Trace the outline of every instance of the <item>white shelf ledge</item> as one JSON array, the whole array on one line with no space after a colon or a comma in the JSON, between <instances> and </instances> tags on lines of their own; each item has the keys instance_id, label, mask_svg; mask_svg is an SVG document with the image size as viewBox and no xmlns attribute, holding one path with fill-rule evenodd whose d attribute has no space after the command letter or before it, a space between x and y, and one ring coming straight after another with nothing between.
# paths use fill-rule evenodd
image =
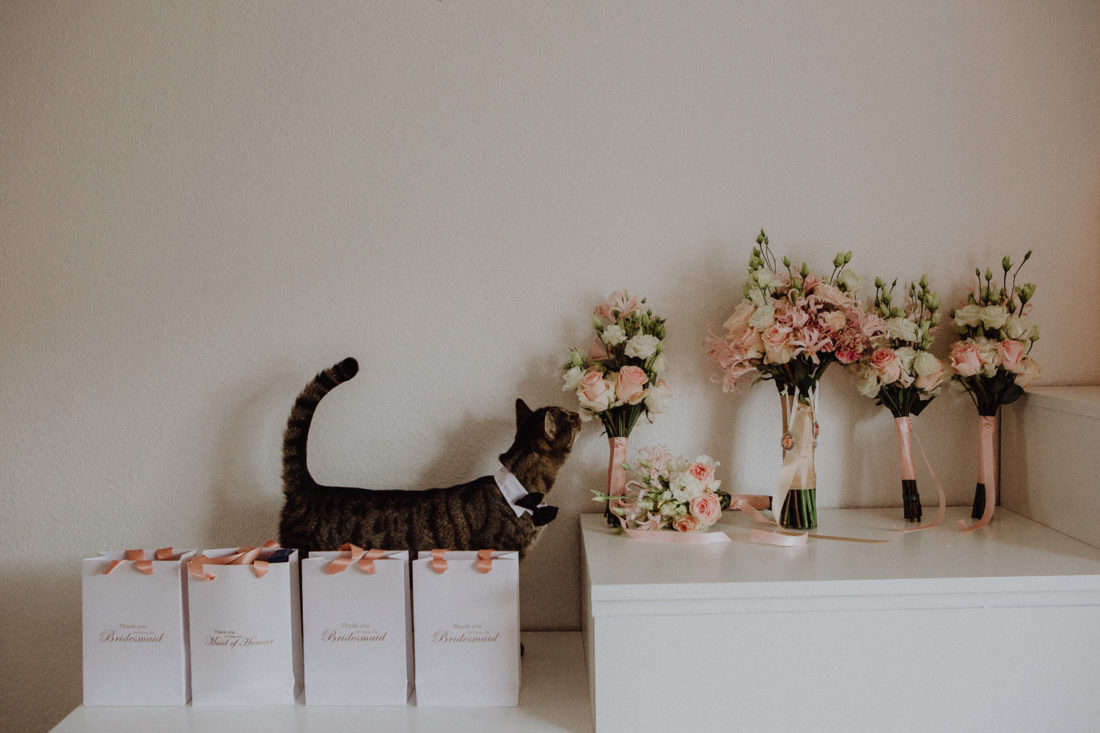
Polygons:
<instances>
[{"instance_id":1,"label":"white shelf ledge","mask_svg":"<svg viewBox=\"0 0 1100 733\"><path fill-rule=\"evenodd\" d=\"M521 665L520 706L512 708L419 708L414 705L387 707L337 707L304 705L241 707L78 707L53 729L53 733L227 733L331 733L335 731L366 730L394 733L422 731L437 733L547 733L556 732L587 733L593 730L580 632L525 632L522 636L525 652Z\"/></svg>"}]
</instances>

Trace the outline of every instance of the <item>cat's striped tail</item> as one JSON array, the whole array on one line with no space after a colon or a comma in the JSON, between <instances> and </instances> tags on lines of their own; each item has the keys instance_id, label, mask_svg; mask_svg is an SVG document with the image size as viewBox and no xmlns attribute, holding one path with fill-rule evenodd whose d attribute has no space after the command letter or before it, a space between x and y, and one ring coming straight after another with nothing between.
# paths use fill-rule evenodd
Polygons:
<instances>
[{"instance_id":1,"label":"cat's striped tail","mask_svg":"<svg viewBox=\"0 0 1100 733\"><path fill-rule=\"evenodd\" d=\"M324 396L337 386L353 378L358 373L358 362L353 358L349 357L329 368L322 371L303 389L292 408L284 435L283 448L283 479L284 493L288 495L297 489L315 486L307 465L307 445L310 426L317 407Z\"/></svg>"}]
</instances>

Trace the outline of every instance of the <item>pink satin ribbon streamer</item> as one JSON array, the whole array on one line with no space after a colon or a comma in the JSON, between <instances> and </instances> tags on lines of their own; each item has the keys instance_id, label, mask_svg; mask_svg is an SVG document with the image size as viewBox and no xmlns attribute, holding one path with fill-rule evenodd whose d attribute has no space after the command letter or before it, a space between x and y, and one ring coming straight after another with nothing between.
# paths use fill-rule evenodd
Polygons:
<instances>
[{"instance_id":1,"label":"pink satin ribbon streamer","mask_svg":"<svg viewBox=\"0 0 1100 733\"><path fill-rule=\"evenodd\" d=\"M964 531L970 531L987 526L993 518L996 495L995 485L994 440L996 425L996 416L980 416L979 429L978 480L984 487L985 504L982 517L974 524L968 525L965 520L958 520Z\"/></svg>"},{"instance_id":2,"label":"pink satin ribbon streamer","mask_svg":"<svg viewBox=\"0 0 1100 733\"><path fill-rule=\"evenodd\" d=\"M647 530L631 529L623 527L625 533L630 539L652 542L691 544L718 544L731 542L730 538L723 532L718 530L683 532L672 530Z\"/></svg>"},{"instance_id":3,"label":"pink satin ribbon streamer","mask_svg":"<svg viewBox=\"0 0 1100 733\"><path fill-rule=\"evenodd\" d=\"M789 533L782 529L765 531L758 529L752 529L750 533L750 542L788 547L806 545L808 534ZM747 514L753 521L758 523L778 526L777 519L769 518L761 512L757 506L759 495L733 495L731 499L730 510L740 510Z\"/></svg>"},{"instance_id":4,"label":"pink satin ribbon streamer","mask_svg":"<svg viewBox=\"0 0 1100 733\"><path fill-rule=\"evenodd\" d=\"M623 465L626 461L628 441L627 437L609 437L609 445L610 451L608 473L608 495L616 497L621 496L625 493L626 475ZM608 504L612 510L622 508L624 504L618 499L611 499Z\"/></svg>"},{"instance_id":5,"label":"pink satin ribbon streamer","mask_svg":"<svg viewBox=\"0 0 1100 733\"><path fill-rule=\"evenodd\" d=\"M912 448L908 439L910 434L916 439L923 461L927 468L938 494L938 506L935 518L932 522L916 527L901 528L895 527L898 532L904 533L923 530L938 526L943 520L946 509L946 495L934 471L916 431L912 429L910 416L895 419L896 427L899 421L906 421L905 434L906 439L902 443L899 427L899 449L909 451L907 462L911 467L913 463ZM906 458L902 458L902 463L906 462ZM913 473L915 481L915 467Z\"/></svg>"},{"instance_id":6,"label":"pink satin ribbon streamer","mask_svg":"<svg viewBox=\"0 0 1100 733\"><path fill-rule=\"evenodd\" d=\"M125 555L124 559L112 561L104 571L103 574L109 574L113 571L120 565L126 562L131 561L135 563L135 570L146 575L151 575L154 571L153 561L147 558L144 550L138 549L125 551ZM154 553L154 560L159 561L169 561L173 559L174 555L171 547L158 549Z\"/></svg>"},{"instance_id":7,"label":"pink satin ribbon streamer","mask_svg":"<svg viewBox=\"0 0 1100 733\"><path fill-rule=\"evenodd\" d=\"M250 565L256 578L262 577L268 572L269 562L257 559L262 550L280 547L275 541L268 541L259 548L247 546L238 549L235 553L219 558L209 558L204 553L192 559L188 564L188 572L194 579L207 581L214 580L216 576L205 573L204 566L208 564L213 565Z\"/></svg>"},{"instance_id":8,"label":"pink satin ribbon streamer","mask_svg":"<svg viewBox=\"0 0 1100 733\"><path fill-rule=\"evenodd\" d=\"M339 551L346 554L333 559L326 568L326 572L330 575L340 573L347 569L350 565L355 564L363 574L372 575L376 573L375 561L385 556L385 551L376 549L366 551L350 542L340 546Z\"/></svg>"}]
</instances>

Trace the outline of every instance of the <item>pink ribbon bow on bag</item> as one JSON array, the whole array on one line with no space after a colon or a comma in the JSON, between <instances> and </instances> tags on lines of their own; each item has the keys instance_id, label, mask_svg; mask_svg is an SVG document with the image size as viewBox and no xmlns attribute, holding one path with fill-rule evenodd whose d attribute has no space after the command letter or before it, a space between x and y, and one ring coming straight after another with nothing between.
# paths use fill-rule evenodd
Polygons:
<instances>
[{"instance_id":1,"label":"pink ribbon bow on bag","mask_svg":"<svg viewBox=\"0 0 1100 733\"><path fill-rule=\"evenodd\" d=\"M278 548L278 543L274 541L269 541L258 548L247 546L238 549L237 552L220 558L210 558L202 554L191 560L188 564L188 573L197 580L214 580L215 576L208 574L204 572L204 565L208 564L217 565L250 565L256 578L263 577L267 572L270 564L266 561L257 559L262 550Z\"/></svg>"},{"instance_id":2,"label":"pink ribbon bow on bag","mask_svg":"<svg viewBox=\"0 0 1100 733\"><path fill-rule=\"evenodd\" d=\"M109 574L124 562L131 561L135 562L135 569L140 572L146 575L151 575L154 570L153 561L146 558L145 550L137 549L125 551L125 555L124 559L116 560L112 561L104 571L104 575ZM154 553L154 560L159 561L166 561L174 559L173 552L171 547L158 549Z\"/></svg>"}]
</instances>

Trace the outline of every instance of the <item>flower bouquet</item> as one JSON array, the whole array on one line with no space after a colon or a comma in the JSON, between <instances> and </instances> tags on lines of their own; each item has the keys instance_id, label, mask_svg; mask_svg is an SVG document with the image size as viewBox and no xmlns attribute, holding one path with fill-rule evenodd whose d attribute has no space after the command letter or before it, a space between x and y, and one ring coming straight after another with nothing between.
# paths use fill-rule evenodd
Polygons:
<instances>
[{"instance_id":1,"label":"flower bouquet","mask_svg":"<svg viewBox=\"0 0 1100 733\"><path fill-rule=\"evenodd\" d=\"M929 350L934 339L932 330L939 322L940 297L929 289L927 276L922 275L919 283L908 285L908 299L904 306L893 304L893 292L896 280L887 288L881 278L876 278L872 315L882 320L882 334L871 342L871 347L854 367L859 373L858 390L866 397L874 398L877 404L885 406L893 416L898 445L905 519L910 522L919 522L922 516L922 509L916 478L911 443L911 417L919 414L941 390L944 382L944 366Z\"/></svg>"},{"instance_id":2,"label":"flower bouquet","mask_svg":"<svg viewBox=\"0 0 1100 733\"><path fill-rule=\"evenodd\" d=\"M723 510L729 506L731 495L719 490L721 482L714 478L715 469L719 464L707 455L701 455L692 460L679 456L673 456L665 446L651 446L643 449L633 465L624 463L623 468L633 477L625 486L625 495L616 495L594 490L594 501L606 502L610 512L627 532L629 536L638 537L637 532L653 532L665 530L681 533L702 532L718 521Z\"/></svg>"},{"instance_id":3,"label":"flower bouquet","mask_svg":"<svg viewBox=\"0 0 1100 733\"><path fill-rule=\"evenodd\" d=\"M975 270L976 279L964 305L950 312L958 338L949 351L952 386L966 391L979 412L979 449L978 476L972 518L982 520L973 527L983 526L991 520L995 500L993 456L993 441L997 411L1001 405L1013 402L1023 395L1025 389L1040 373L1039 365L1029 355L1039 337L1038 328L1028 319L1036 286L1032 283L1016 284L1019 271L1033 253L1029 250L1015 270L1008 255L1002 259L1002 284L996 284L992 270L987 268L983 277L980 269Z\"/></svg>"},{"instance_id":4,"label":"flower bouquet","mask_svg":"<svg viewBox=\"0 0 1100 733\"><path fill-rule=\"evenodd\" d=\"M723 326L722 334L711 334L707 341L708 353L721 369L720 379L724 391L736 391L741 378L756 374L754 382L772 379L780 395L783 418L782 446L784 460L776 490L787 492L778 520L783 527L805 529L817 527L814 449L818 430L815 418L817 386L827 367L836 361L846 365L858 361L881 326L882 320L860 309L853 294L859 283L855 275L845 268L851 259L851 252L837 254L827 280L812 273L805 262L795 271L789 258L783 257L780 263L770 249L768 237L762 230L750 257L742 299Z\"/></svg>"},{"instance_id":5,"label":"flower bouquet","mask_svg":"<svg viewBox=\"0 0 1100 733\"><path fill-rule=\"evenodd\" d=\"M626 291L617 291L595 309L593 320L596 337L587 354L573 347L570 361L564 368L564 391L575 391L580 403L582 420L600 419L609 440L610 456L608 475L608 494L621 495L625 489L626 477L622 467L626 459L627 440L639 417L663 412L672 393L661 376L667 369L667 359L664 354L665 321L648 309L642 310L645 300L630 297ZM608 523L615 524L617 520L608 512Z\"/></svg>"}]
</instances>

